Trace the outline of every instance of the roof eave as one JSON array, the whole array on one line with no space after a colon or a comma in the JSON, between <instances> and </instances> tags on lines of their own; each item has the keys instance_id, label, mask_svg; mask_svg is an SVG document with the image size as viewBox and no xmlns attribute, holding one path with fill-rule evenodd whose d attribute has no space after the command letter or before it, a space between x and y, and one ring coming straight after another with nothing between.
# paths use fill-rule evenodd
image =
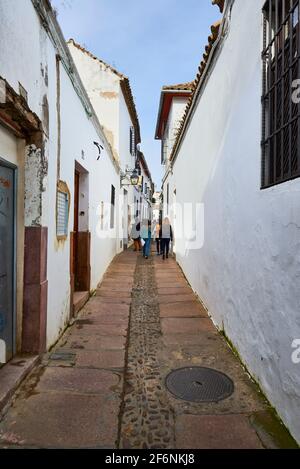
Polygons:
<instances>
[{"instance_id":1,"label":"roof eave","mask_svg":"<svg viewBox=\"0 0 300 469\"><path fill-rule=\"evenodd\" d=\"M172 94L176 95L177 94L184 94L191 95L193 91L189 90L181 90L167 89L163 89L161 92L159 107L157 121L155 135L155 139L157 140L161 140L162 136L160 136L160 132L159 131L161 123L162 112L164 101L164 99L165 95Z\"/></svg>"}]
</instances>

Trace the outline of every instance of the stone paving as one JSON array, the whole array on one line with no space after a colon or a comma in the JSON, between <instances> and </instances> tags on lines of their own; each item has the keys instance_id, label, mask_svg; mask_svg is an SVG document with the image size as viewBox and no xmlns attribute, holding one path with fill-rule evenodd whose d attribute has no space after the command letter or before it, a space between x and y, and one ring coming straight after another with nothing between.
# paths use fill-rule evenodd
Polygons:
<instances>
[{"instance_id":1,"label":"stone paving","mask_svg":"<svg viewBox=\"0 0 300 469\"><path fill-rule=\"evenodd\" d=\"M0 424L0 447L56 448L116 448L119 443L119 417L123 393L123 382L127 336L133 279L136 263L136 257L132 251L117 257L110 266L95 296L90 299L73 325L69 328L54 349L43 357L42 363L38 366L21 387L7 413Z\"/></svg>"},{"instance_id":2,"label":"stone paving","mask_svg":"<svg viewBox=\"0 0 300 469\"><path fill-rule=\"evenodd\" d=\"M19 448L175 448L288 448L297 446L286 430L274 416L255 384L250 379L222 336L218 333L202 305L195 296L174 259L163 260L153 255L148 261L132 251L126 251L113 261L98 289L52 351L44 356L42 361L20 387L0 423L0 447ZM197 404L175 399L165 388L165 378L171 370L194 365L210 367L225 373L234 381L235 390L232 396L218 403Z\"/></svg>"},{"instance_id":3,"label":"stone paving","mask_svg":"<svg viewBox=\"0 0 300 469\"><path fill-rule=\"evenodd\" d=\"M161 379L159 358L157 352L162 346L162 338L159 313L159 307L153 262L139 258L137 262L131 308L127 365L125 377L125 384L124 407L121 419L122 423L121 430L121 447L126 449L133 448L174 448L175 443L174 436L174 420L167 393Z\"/></svg>"}]
</instances>

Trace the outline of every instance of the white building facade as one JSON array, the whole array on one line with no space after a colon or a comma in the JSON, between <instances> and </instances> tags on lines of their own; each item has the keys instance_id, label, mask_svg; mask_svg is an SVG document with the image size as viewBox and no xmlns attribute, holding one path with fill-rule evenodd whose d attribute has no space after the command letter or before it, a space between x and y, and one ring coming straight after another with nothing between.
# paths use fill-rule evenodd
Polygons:
<instances>
[{"instance_id":1,"label":"white building facade","mask_svg":"<svg viewBox=\"0 0 300 469\"><path fill-rule=\"evenodd\" d=\"M145 184L151 185L151 176L144 155L137 149L141 141L139 122L130 84L129 79L114 68L93 55L84 48L71 39L68 43L72 56L87 92L107 138L111 145L114 155L120 166L123 176L119 201L120 225L119 229L123 234L123 240L118 248L126 248L130 243L131 227L136 216L144 216L146 212L145 207L149 205L146 201ZM130 174L135 168L141 177L138 186L130 185Z\"/></svg>"},{"instance_id":2,"label":"white building facade","mask_svg":"<svg viewBox=\"0 0 300 469\"><path fill-rule=\"evenodd\" d=\"M177 203L175 223L176 257L194 290L203 301L218 328L226 333L244 363L295 438L300 442L300 366L299 362L300 324L300 262L299 211L300 178L299 103L292 100L295 89L292 79L298 78L299 62L299 1L285 2L286 8L282 17L282 8L277 9L274 1L254 0L216 1L223 13L221 25L214 25L204 57L176 139L171 151L163 185L164 198ZM192 205L194 216L184 218L184 204ZM291 80L285 81L281 59L285 56L294 58L285 63L286 75ZM275 11L278 16L275 20L280 28L277 32L274 27Z\"/></svg>"},{"instance_id":3,"label":"white building facade","mask_svg":"<svg viewBox=\"0 0 300 469\"><path fill-rule=\"evenodd\" d=\"M1 211L0 216L0 261L1 265L0 296L0 363L6 362L18 352L41 353L54 344L74 314L74 299L76 294L95 290L109 264L123 244L123 234L118 231L120 213L117 204L120 191L121 166L113 144L102 127L87 95L48 0L1 0L0 5L0 35L1 49L0 72L0 188ZM134 157L127 152L128 164L133 165Z\"/></svg>"}]
</instances>

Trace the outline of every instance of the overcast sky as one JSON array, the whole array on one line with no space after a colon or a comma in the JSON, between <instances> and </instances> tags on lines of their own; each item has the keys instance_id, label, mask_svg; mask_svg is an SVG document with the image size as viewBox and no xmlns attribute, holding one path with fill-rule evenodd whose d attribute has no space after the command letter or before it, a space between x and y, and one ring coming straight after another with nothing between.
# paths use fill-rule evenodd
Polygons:
<instances>
[{"instance_id":1,"label":"overcast sky","mask_svg":"<svg viewBox=\"0 0 300 469\"><path fill-rule=\"evenodd\" d=\"M98 57L110 64L129 77L135 99L141 127L142 149L147 159L153 178L159 189L161 184L160 145L154 138L161 86L190 81L194 79L210 32L210 26L221 17L217 7L211 5L211 0L51 0L58 11L58 19L66 39L73 38Z\"/></svg>"}]
</instances>

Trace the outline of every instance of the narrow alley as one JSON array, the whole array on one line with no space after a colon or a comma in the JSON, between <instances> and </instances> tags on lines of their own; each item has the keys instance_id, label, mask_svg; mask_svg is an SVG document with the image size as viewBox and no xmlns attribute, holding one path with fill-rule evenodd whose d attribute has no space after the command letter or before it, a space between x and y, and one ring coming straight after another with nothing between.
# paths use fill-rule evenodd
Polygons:
<instances>
[{"instance_id":1,"label":"narrow alley","mask_svg":"<svg viewBox=\"0 0 300 469\"><path fill-rule=\"evenodd\" d=\"M241 456L242 463L270 458L267 449L299 449L300 441L300 59L300 0L190 0L184 4L178 0L0 0L0 453L9 454L41 453L18 449L100 449L98 464L123 464L136 466L159 463L211 467L210 454L218 459L220 449L246 449L252 456ZM164 461L149 459L159 453ZM232 468L232 452L226 452ZM279 451L272 451L277 464Z\"/></svg>"},{"instance_id":2,"label":"narrow alley","mask_svg":"<svg viewBox=\"0 0 300 469\"><path fill-rule=\"evenodd\" d=\"M129 250L117 256L110 266L96 292L53 349L45 355L19 389L10 406L6 407L0 426L1 448L117 448L122 449L157 448L210 448L265 448L294 447L295 443L274 416L268 405L223 338L217 331L203 307L191 290L174 258L164 261L155 254L148 260ZM234 383L233 394L220 402L199 403L175 398L166 388L166 379L172 370L196 366L210 368L225 373Z\"/></svg>"}]
</instances>

